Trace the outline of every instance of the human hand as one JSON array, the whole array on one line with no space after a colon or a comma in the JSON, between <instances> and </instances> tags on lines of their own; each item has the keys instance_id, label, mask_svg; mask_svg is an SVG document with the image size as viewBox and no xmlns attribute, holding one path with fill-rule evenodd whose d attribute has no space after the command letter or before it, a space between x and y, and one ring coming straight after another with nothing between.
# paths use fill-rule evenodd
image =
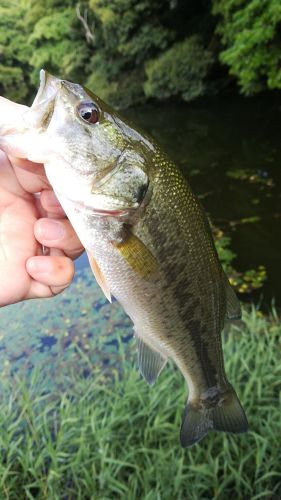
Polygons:
<instances>
[{"instance_id":1,"label":"human hand","mask_svg":"<svg viewBox=\"0 0 281 500\"><path fill-rule=\"evenodd\" d=\"M10 157L8 158L4 152L0 151L0 297L0 307L26 299L50 297L60 292L71 283L74 273L73 259L80 255L84 250L78 238L59 203L46 178L43 165L33 163L27 160ZM42 255L42 244L50 250L48 255ZM40 198L34 195L40 191Z\"/></svg>"}]
</instances>

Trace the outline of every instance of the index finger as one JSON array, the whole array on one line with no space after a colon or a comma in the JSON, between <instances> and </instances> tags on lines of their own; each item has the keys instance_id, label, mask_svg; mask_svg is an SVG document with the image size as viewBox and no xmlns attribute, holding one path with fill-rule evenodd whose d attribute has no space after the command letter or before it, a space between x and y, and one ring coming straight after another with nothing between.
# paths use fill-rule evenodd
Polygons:
<instances>
[{"instance_id":1,"label":"index finger","mask_svg":"<svg viewBox=\"0 0 281 500\"><path fill-rule=\"evenodd\" d=\"M44 166L43 164L39 163L32 162L26 159L18 158L12 156L8 156L13 167L18 180L21 185L27 192L32 193L40 192L44 189L51 189L50 184L46 176Z\"/></svg>"},{"instance_id":2,"label":"index finger","mask_svg":"<svg viewBox=\"0 0 281 500\"><path fill-rule=\"evenodd\" d=\"M24 127L25 123L23 119L23 114L29 109L28 106L16 103L5 98L0 95L0 107L1 111L0 116L0 127L6 128L9 127Z\"/></svg>"},{"instance_id":3,"label":"index finger","mask_svg":"<svg viewBox=\"0 0 281 500\"><path fill-rule=\"evenodd\" d=\"M26 159L16 157L16 151L14 151L12 146L9 153L9 158L19 182L25 191L30 193L34 193L50 187L49 183L46 176L43 164L32 162ZM27 106L21 105L0 96L0 134L3 135L15 133L21 135L21 131L25 131L26 125L23 117L25 113L29 109Z\"/></svg>"}]
</instances>

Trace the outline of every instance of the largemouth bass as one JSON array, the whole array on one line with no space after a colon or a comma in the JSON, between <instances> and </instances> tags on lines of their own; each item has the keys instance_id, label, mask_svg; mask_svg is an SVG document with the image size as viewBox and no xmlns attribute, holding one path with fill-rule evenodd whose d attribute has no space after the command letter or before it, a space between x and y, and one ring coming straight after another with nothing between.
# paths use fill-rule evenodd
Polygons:
<instances>
[{"instance_id":1,"label":"largemouth bass","mask_svg":"<svg viewBox=\"0 0 281 500\"><path fill-rule=\"evenodd\" d=\"M219 261L205 212L186 180L174 164L151 138L135 129L100 99L84 87L55 77L42 70L40 88L32 106L25 113L23 122L16 132L7 129L2 138L2 145L8 150L17 147L17 153L31 160L44 163L47 176L65 211L87 251L92 269L97 280L107 298L115 297L133 321L137 341L139 370L148 383L153 384L169 358L176 364L187 382L189 393L180 431L180 442L183 447L191 446L212 430L240 433L247 431L247 419L234 390L225 374L221 341L221 333L226 319L240 318L240 306Z\"/></svg>"}]
</instances>

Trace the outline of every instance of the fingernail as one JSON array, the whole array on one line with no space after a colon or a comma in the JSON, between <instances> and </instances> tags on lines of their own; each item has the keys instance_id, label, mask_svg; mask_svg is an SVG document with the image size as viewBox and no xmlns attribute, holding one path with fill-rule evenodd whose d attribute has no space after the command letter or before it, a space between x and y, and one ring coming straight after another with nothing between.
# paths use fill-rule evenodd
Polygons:
<instances>
[{"instance_id":1,"label":"fingernail","mask_svg":"<svg viewBox=\"0 0 281 500\"><path fill-rule=\"evenodd\" d=\"M52 271L52 263L49 258L37 256L38 257L30 258L27 262L27 267L29 272L34 273L48 273Z\"/></svg>"},{"instance_id":2,"label":"fingernail","mask_svg":"<svg viewBox=\"0 0 281 500\"><path fill-rule=\"evenodd\" d=\"M39 222L39 229L40 237L45 240L51 241L55 240L59 240L63 238L65 234L65 230L63 225L61 222L53 220L47 219L41 219Z\"/></svg>"}]
</instances>

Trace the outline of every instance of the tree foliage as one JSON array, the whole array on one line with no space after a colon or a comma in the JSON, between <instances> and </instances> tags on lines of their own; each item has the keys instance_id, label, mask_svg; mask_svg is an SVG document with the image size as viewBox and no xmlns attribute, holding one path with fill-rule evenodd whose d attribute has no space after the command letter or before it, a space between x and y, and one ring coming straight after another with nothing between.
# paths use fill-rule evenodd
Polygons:
<instances>
[{"instance_id":1,"label":"tree foliage","mask_svg":"<svg viewBox=\"0 0 281 500\"><path fill-rule=\"evenodd\" d=\"M253 94L265 89L281 89L281 0L213 0L213 13L220 15L216 31L221 35L224 48L220 55L220 60L230 66L230 73L236 76L243 93L248 94Z\"/></svg>"},{"instance_id":2,"label":"tree foliage","mask_svg":"<svg viewBox=\"0 0 281 500\"><path fill-rule=\"evenodd\" d=\"M32 28L31 32L28 38L28 42L32 50L32 55L30 61L30 65L32 66L31 81L36 85L38 81L38 72L42 67L48 69L50 72L68 79L81 82L81 77L85 72L85 68L89 57L88 50L83 31L77 17L75 7L77 3L73 0L68 0L63 2L59 0L29 0L25 23Z\"/></svg>"},{"instance_id":3,"label":"tree foliage","mask_svg":"<svg viewBox=\"0 0 281 500\"><path fill-rule=\"evenodd\" d=\"M199 96L203 95L205 90L205 85L204 81L209 68L213 61L211 51L205 50L198 35L194 35L182 41L175 44L157 58L148 62L146 66L146 71L147 79L144 85L144 89L147 96L154 97L158 99L167 98L176 95L180 95L184 101L190 101Z\"/></svg>"},{"instance_id":4,"label":"tree foliage","mask_svg":"<svg viewBox=\"0 0 281 500\"><path fill-rule=\"evenodd\" d=\"M27 97L29 85L28 67L28 61L30 54L30 50L27 43L27 38L22 21L22 17L24 14L24 4L11 2L8 0L1 2L0 9L0 94L2 94L16 100L22 100Z\"/></svg>"},{"instance_id":5,"label":"tree foliage","mask_svg":"<svg viewBox=\"0 0 281 500\"><path fill-rule=\"evenodd\" d=\"M281 88L280 47L281 0L187 0L80 0L78 9L78 0L2 0L0 8L0 93L17 100L27 102L32 98L38 83L38 72L43 67L58 76L85 84L110 103L121 108L152 98L165 99L174 96L188 101L222 87L217 84L216 75L227 78L227 68L238 79L242 92L249 94L265 89ZM219 66L219 59L225 64L224 68ZM222 48L218 42L220 37Z\"/></svg>"},{"instance_id":6,"label":"tree foliage","mask_svg":"<svg viewBox=\"0 0 281 500\"><path fill-rule=\"evenodd\" d=\"M88 86L94 88L96 92L115 105L120 107L137 102L141 102L146 98L145 85L146 78L145 67L147 61L160 56L166 52L181 34L176 29L176 20L180 13L185 12L185 6L183 1L175 2L168 0L140 0L90 0L90 6L96 20L96 46L95 53L91 59L91 74L87 82Z\"/></svg>"}]
</instances>

